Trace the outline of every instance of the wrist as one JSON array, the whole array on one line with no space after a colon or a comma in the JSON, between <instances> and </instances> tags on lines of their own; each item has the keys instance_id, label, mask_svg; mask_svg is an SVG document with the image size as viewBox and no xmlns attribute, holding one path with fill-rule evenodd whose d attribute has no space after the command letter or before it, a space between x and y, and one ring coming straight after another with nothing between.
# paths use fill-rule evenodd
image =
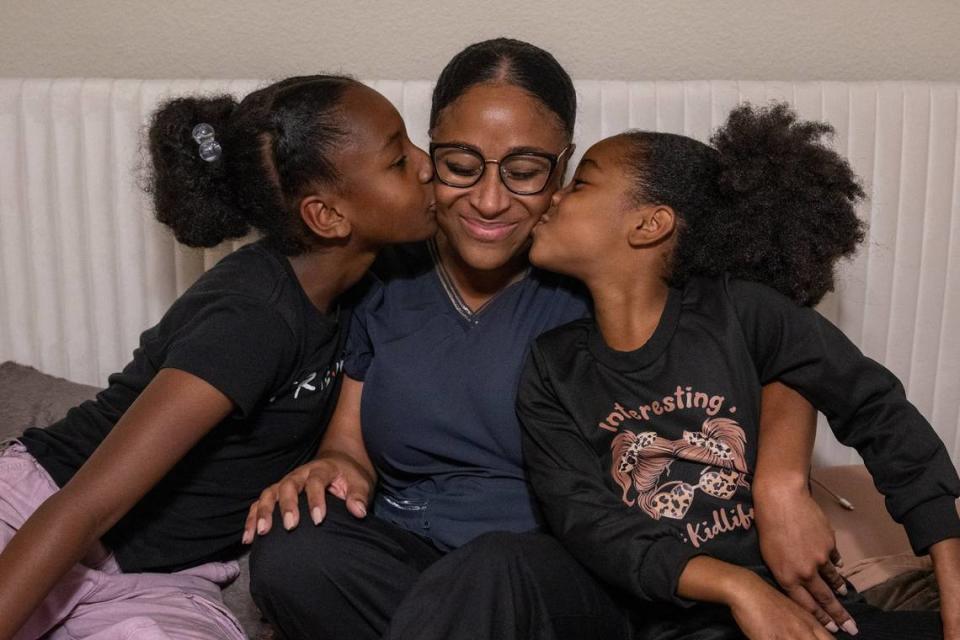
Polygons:
<instances>
[{"instance_id":1,"label":"wrist","mask_svg":"<svg viewBox=\"0 0 960 640\"><path fill-rule=\"evenodd\" d=\"M930 553L939 586L942 592L950 592L954 595L960 595L960 538L948 538L933 544L930 548Z\"/></svg>"},{"instance_id":2,"label":"wrist","mask_svg":"<svg viewBox=\"0 0 960 640\"><path fill-rule=\"evenodd\" d=\"M795 496L810 496L809 479L809 473L805 471L787 470L780 469L775 471L757 471L754 477L753 490L754 496L769 497L776 498L782 496L790 497Z\"/></svg>"},{"instance_id":3,"label":"wrist","mask_svg":"<svg viewBox=\"0 0 960 640\"><path fill-rule=\"evenodd\" d=\"M754 597L758 591L773 588L756 574L750 570L737 566L735 571L730 571L724 579L720 589L723 596L720 603L732 608L743 605Z\"/></svg>"},{"instance_id":4,"label":"wrist","mask_svg":"<svg viewBox=\"0 0 960 640\"><path fill-rule=\"evenodd\" d=\"M680 576L676 594L689 600L713 603L733 607L743 598L748 598L751 593L755 593L759 584L766 586L765 582L748 569L706 556L697 556L689 560Z\"/></svg>"}]
</instances>

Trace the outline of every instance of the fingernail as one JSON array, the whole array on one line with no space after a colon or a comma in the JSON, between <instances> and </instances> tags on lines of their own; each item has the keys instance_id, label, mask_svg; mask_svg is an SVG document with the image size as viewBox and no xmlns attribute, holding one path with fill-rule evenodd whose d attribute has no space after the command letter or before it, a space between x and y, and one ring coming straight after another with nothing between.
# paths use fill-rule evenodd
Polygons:
<instances>
[{"instance_id":1,"label":"fingernail","mask_svg":"<svg viewBox=\"0 0 960 640\"><path fill-rule=\"evenodd\" d=\"M321 510L318 506L311 509L311 518L315 525L319 525L323 519L323 515Z\"/></svg>"},{"instance_id":2,"label":"fingernail","mask_svg":"<svg viewBox=\"0 0 960 640\"><path fill-rule=\"evenodd\" d=\"M847 584L842 583L836 590L838 594L842 596L846 596L848 593L848 589L846 585Z\"/></svg>"},{"instance_id":3,"label":"fingernail","mask_svg":"<svg viewBox=\"0 0 960 640\"><path fill-rule=\"evenodd\" d=\"M289 531L295 526L294 518L294 514L291 512L285 512L283 515L283 524L285 529Z\"/></svg>"},{"instance_id":4,"label":"fingernail","mask_svg":"<svg viewBox=\"0 0 960 640\"><path fill-rule=\"evenodd\" d=\"M251 532L247 531L245 531L242 537L242 544L248 545L252 543L252 540L253 536Z\"/></svg>"},{"instance_id":5,"label":"fingernail","mask_svg":"<svg viewBox=\"0 0 960 640\"><path fill-rule=\"evenodd\" d=\"M825 626L825 627L828 631L835 634L839 632L839 628L835 622L831 621Z\"/></svg>"},{"instance_id":6,"label":"fingernail","mask_svg":"<svg viewBox=\"0 0 960 640\"><path fill-rule=\"evenodd\" d=\"M360 517L364 517L367 515L367 511L365 506L361 503L357 503L357 508L360 514Z\"/></svg>"},{"instance_id":7,"label":"fingernail","mask_svg":"<svg viewBox=\"0 0 960 640\"><path fill-rule=\"evenodd\" d=\"M856 636L859 632L858 628L853 619L849 619L841 625L844 631L850 635Z\"/></svg>"},{"instance_id":8,"label":"fingernail","mask_svg":"<svg viewBox=\"0 0 960 640\"><path fill-rule=\"evenodd\" d=\"M260 535L264 535L267 531L267 521L262 518L258 519L257 528L257 533Z\"/></svg>"}]
</instances>

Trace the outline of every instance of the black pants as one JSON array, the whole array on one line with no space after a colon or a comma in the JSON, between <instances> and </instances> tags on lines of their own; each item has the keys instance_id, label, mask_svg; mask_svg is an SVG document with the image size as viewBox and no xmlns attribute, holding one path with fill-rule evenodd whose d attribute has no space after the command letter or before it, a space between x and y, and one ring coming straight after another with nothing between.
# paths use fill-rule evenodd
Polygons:
<instances>
[{"instance_id":1,"label":"black pants","mask_svg":"<svg viewBox=\"0 0 960 640\"><path fill-rule=\"evenodd\" d=\"M488 533L445 555L423 538L373 516L358 520L347 512L342 501L327 496L328 514L319 528L311 524L305 502L301 500L301 526L286 533L277 516L272 532L255 543L250 558L252 596L263 613L285 638L322 638L358 640L384 637L392 640L521 639L628 639L631 632L626 610L550 536L533 533Z\"/></svg>"}]
</instances>

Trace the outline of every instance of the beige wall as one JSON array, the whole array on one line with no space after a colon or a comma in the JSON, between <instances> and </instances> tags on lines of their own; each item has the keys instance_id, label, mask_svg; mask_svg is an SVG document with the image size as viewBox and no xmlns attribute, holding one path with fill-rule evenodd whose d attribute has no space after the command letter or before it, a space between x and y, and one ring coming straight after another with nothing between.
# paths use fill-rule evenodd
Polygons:
<instances>
[{"instance_id":1,"label":"beige wall","mask_svg":"<svg viewBox=\"0 0 960 640\"><path fill-rule=\"evenodd\" d=\"M431 0L293 0L282 2L270 0L1 0L0 5L0 76L50 76L267 78L323 70L343 70L365 78L434 78L448 57L469 42L502 34L528 39L554 52L574 77L606 79L960 79L960 3L955 0L832 0L653 1Z\"/></svg>"}]
</instances>

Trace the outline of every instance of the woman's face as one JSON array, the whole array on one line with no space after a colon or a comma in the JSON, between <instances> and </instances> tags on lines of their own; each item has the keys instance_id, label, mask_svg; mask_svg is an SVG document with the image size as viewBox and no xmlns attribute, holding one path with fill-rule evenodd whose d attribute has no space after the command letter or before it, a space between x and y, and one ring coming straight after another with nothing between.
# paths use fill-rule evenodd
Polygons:
<instances>
[{"instance_id":1,"label":"woman's face","mask_svg":"<svg viewBox=\"0 0 960 640\"><path fill-rule=\"evenodd\" d=\"M486 162L483 174L475 185L466 188L452 187L434 180L437 205L437 221L450 246L469 268L486 271L500 268L528 249L531 229L550 205L550 198L559 186L566 163L561 160L543 191L534 195L517 195L508 190L501 181L497 164ZM520 151L531 151L559 155L569 142L555 115L540 102L525 91L512 85L484 84L472 87L442 111L432 134L432 141L437 144L459 144L477 151L486 161L498 161L508 154Z\"/></svg>"},{"instance_id":2,"label":"woman's face","mask_svg":"<svg viewBox=\"0 0 960 640\"><path fill-rule=\"evenodd\" d=\"M341 190L344 208L349 211L353 230L366 242L377 245L418 241L431 237L437 230L432 183L432 166L426 153L411 143L400 115L387 99L369 87L358 85L347 90L340 105L345 113L346 143L336 155L337 168L343 177Z\"/></svg>"},{"instance_id":3,"label":"woman's face","mask_svg":"<svg viewBox=\"0 0 960 640\"><path fill-rule=\"evenodd\" d=\"M534 228L530 259L536 266L575 277L583 277L598 270L607 261L615 260L619 250L625 245L633 219L623 214L637 209L629 197L634 183L625 170L628 141L622 138L614 137L600 141L589 149L582 158L570 184L553 196L551 208Z\"/></svg>"}]
</instances>

